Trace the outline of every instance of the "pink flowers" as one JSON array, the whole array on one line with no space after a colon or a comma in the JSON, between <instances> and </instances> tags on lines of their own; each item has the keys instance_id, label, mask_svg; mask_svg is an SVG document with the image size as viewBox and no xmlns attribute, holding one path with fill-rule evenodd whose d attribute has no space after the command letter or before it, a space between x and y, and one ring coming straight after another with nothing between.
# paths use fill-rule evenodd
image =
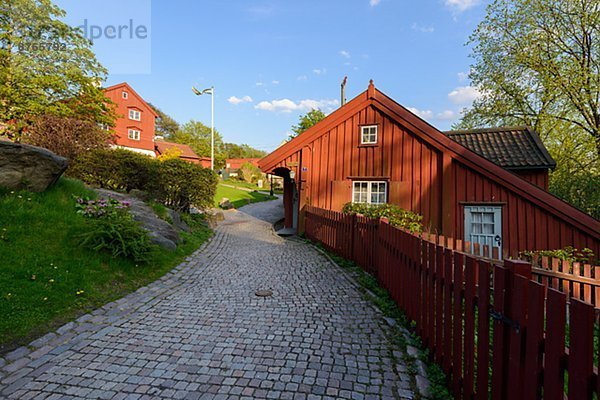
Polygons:
<instances>
[{"instance_id":1,"label":"pink flowers","mask_svg":"<svg viewBox=\"0 0 600 400\"><path fill-rule=\"evenodd\" d=\"M95 200L91 200L87 198L76 198L76 205L77 213L92 218L99 218L114 214L118 210L125 210L130 207L131 203L127 201L122 202L113 198Z\"/></svg>"}]
</instances>

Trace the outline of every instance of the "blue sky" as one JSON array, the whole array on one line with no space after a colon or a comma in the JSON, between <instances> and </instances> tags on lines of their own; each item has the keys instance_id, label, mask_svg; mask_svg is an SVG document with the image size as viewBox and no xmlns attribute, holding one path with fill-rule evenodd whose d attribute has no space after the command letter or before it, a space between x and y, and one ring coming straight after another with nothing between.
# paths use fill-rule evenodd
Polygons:
<instances>
[{"instance_id":1,"label":"blue sky","mask_svg":"<svg viewBox=\"0 0 600 400\"><path fill-rule=\"evenodd\" d=\"M365 90L371 78L377 87L442 130L447 129L458 119L460 110L469 104L478 94L466 77L471 61L466 41L484 15L486 0L365 0L265 1L222 0L216 1L168 0L57 0L58 4L68 12L67 22L80 26L85 19L98 26L128 24L130 20L149 29L147 37L136 40L126 37L110 40L99 39L93 44L99 59L109 70L107 86L127 80L147 101L154 103L181 123L193 118L210 125L210 99L193 96L191 85L203 88L215 86L215 125L227 142L246 143L264 150L273 150L287 135L300 116L316 105L328 113L339 106L340 81L348 75L347 96L348 100Z\"/></svg>"}]
</instances>

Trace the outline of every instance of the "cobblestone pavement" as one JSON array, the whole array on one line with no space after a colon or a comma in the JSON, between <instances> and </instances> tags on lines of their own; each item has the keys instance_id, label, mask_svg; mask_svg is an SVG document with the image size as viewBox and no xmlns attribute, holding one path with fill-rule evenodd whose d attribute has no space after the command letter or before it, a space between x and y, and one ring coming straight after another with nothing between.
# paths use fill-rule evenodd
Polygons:
<instances>
[{"instance_id":1,"label":"cobblestone pavement","mask_svg":"<svg viewBox=\"0 0 600 400\"><path fill-rule=\"evenodd\" d=\"M390 344L388 328L381 316L363 297L346 275L310 246L277 237L267 223L236 211L231 210L211 241L182 264L158 281L75 321L0 359L0 397L12 399L51 399L74 398L99 399L236 399L249 398L290 399L395 399L412 397L407 370L401 360L402 354ZM273 291L272 297L261 298L254 295L259 288Z\"/></svg>"}]
</instances>

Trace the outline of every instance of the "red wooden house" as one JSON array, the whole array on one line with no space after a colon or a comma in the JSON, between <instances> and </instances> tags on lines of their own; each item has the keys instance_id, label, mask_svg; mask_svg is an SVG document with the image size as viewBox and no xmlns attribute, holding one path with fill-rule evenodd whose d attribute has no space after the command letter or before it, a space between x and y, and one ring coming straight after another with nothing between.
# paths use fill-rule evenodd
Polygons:
<instances>
[{"instance_id":1,"label":"red wooden house","mask_svg":"<svg viewBox=\"0 0 600 400\"><path fill-rule=\"evenodd\" d=\"M303 229L302 211L305 204L339 211L346 202L392 203L421 214L427 230L455 238L500 247L506 252L562 248L566 246L588 247L600 254L600 222L554 196L539 186L506 169L456 141L418 117L377 89L371 83L367 90L331 114L327 118L262 159L259 164L262 171L284 177L285 227ZM548 157L546 168L553 166Z\"/></svg>"},{"instance_id":2,"label":"red wooden house","mask_svg":"<svg viewBox=\"0 0 600 400\"><path fill-rule=\"evenodd\" d=\"M116 135L116 146L144 154L152 157L156 157L154 140L155 134L155 120L158 116L155 112L131 86L125 82L104 89L105 95L113 101L116 105L116 112L118 116L114 130Z\"/></svg>"},{"instance_id":3,"label":"red wooden house","mask_svg":"<svg viewBox=\"0 0 600 400\"><path fill-rule=\"evenodd\" d=\"M158 136L155 140L155 150L157 156L164 154L174 149L178 153L180 158L191 163L198 164L205 168L210 168L211 164L211 160L210 157L200 157L194 152L190 146L183 144L175 143L162 140Z\"/></svg>"}]
</instances>

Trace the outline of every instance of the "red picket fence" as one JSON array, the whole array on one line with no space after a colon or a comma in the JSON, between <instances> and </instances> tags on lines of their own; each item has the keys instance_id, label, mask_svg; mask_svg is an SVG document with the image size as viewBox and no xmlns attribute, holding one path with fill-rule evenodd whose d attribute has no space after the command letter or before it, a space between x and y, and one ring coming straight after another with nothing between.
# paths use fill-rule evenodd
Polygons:
<instances>
[{"instance_id":1,"label":"red picket fence","mask_svg":"<svg viewBox=\"0 0 600 400\"><path fill-rule=\"evenodd\" d=\"M416 323L416 330L436 361L448 375L451 389L456 399L591 399L600 392L594 345L594 306L573 297L568 305L566 294L544 286L532 279L531 263L507 260L501 265L443 246L389 225L384 221L366 221L361 217L355 217L307 206L305 232L309 239L321 243L328 249L355 262L374 275L408 317Z\"/></svg>"},{"instance_id":2,"label":"red picket fence","mask_svg":"<svg viewBox=\"0 0 600 400\"><path fill-rule=\"evenodd\" d=\"M563 260L557 258L534 256L532 262L532 278L546 287L550 287L566 294L568 300L575 298L593 304L596 309L596 313L600 318L600 266ZM498 247L479 246L479 244L446 237L431 233L422 233L422 239L440 244L448 248L491 260L494 263L499 263L503 265ZM516 253L512 257L518 259L520 254ZM503 255L508 259L508 253Z\"/></svg>"}]
</instances>

